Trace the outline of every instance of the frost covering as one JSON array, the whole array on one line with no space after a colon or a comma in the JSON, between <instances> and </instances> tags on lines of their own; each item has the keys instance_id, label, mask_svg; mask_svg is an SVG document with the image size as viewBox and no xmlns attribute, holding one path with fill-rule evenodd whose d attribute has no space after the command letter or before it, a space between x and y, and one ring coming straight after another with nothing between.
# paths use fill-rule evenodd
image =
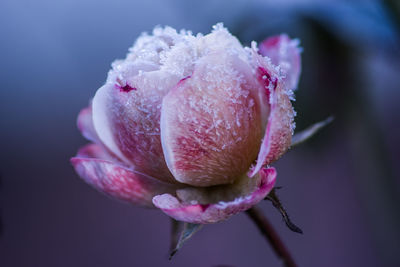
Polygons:
<instances>
[{"instance_id":1,"label":"frost covering","mask_svg":"<svg viewBox=\"0 0 400 267\"><path fill-rule=\"evenodd\" d=\"M221 24L217 24L211 33L194 35L189 31L177 31L169 27L156 27L151 35L144 33L137 40L124 60L118 60L113 63L106 82L97 92L90 106L84 109L78 117L78 127L86 138L95 143L82 148L72 162L79 175L86 181L104 193L135 204L159 208L175 219L195 223L209 223L216 222L249 208L265 197L274 185L277 171L268 165L279 158L289 147L294 127L294 112L290 102L300 74L300 52L297 41L283 35L272 37L261 43L259 51L255 42L249 47L245 47Z\"/></svg>"}]
</instances>

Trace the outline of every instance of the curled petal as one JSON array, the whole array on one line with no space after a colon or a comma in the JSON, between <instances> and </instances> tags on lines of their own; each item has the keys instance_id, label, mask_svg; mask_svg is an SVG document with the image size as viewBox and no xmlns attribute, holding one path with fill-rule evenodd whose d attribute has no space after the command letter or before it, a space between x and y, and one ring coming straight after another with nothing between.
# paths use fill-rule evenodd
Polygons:
<instances>
[{"instance_id":1,"label":"curled petal","mask_svg":"<svg viewBox=\"0 0 400 267\"><path fill-rule=\"evenodd\" d=\"M273 168L263 168L255 178L251 179L247 178L245 181L255 186L245 195L240 196L228 201L219 201L217 202L204 204L194 203L194 200L187 202L190 198L185 201L182 201L170 194L166 194L155 196L153 200L154 205L159 208L168 215L177 220L191 223L204 224L219 222L235 214L250 208L263 199L271 190L275 183L277 171ZM194 193L192 197L198 199L206 199L211 195L216 196L218 192L207 193L210 194L208 195L199 191ZM235 186L226 190L234 189L237 186ZM180 196L180 198L187 198L187 196ZM222 188L214 190L223 190Z\"/></svg>"},{"instance_id":2,"label":"curled petal","mask_svg":"<svg viewBox=\"0 0 400 267\"><path fill-rule=\"evenodd\" d=\"M89 106L81 110L78 116L77 123L78 128L81 132L84 137L90 141L94 142L98 142L99 139L96 132L93 124L92 113L92 108L91 103Z\"/></svg>"},{"instance_id":3,"label":"curled petal","mask_svg":"<svg viewBox=\"0 0 400 267\"><path fill-rule=\"evenodd\" d=\"M178 187L164 183L149 176L127 168L115 162L111 161L112 157L98 145L91 144L81 149L77 157L72 158L71 162L79 175L88 183L101 192L118 199L124 201L139 205L152 207L152 197L161 193L169 192L173 193Z\"/></svg>"},{"instance_id":4,"label":"curled petal","mask_svg":"<svg viewBox=\"0 0 400 267\"><path fill-rule=\"evenodd\" d=\"M176 182L166 165L163 155L160 138L160 127L159 127L161 103L163 97L179 80L176 76L157 70L140 73L134 70L136 66L130 66L129 78L125 79L118 77L114 80L110 80L101 88L97 92L93 100L93 119L95 128L102 142L110 150L127 164L135 166L135 169L158 179L169 182ZM136 69L143 69L143 66L137 65Z\"/></svg>"},{"instance_id":5,"label":"curled petal","mask_svg":"<svg viewBox=\"0 0 400 267\"><path fill-rule=\"evenodd\" d=\"M285 75L284 81L285 81L287 87L291 90L295 90L297 86L301 70L301 58L300 56L301 48L299 48L299 41L296 39L290 39L285 33L280 35L271 37L264 40L259 46L259 52L261 55L269 57L274 65L279 66Z\"/></svg>"},{"instance_id":6,"label":"curled petal","mask_svg":"<svg viewBox=\"0 0 400 267\"><path fill-rule=\"evenodd\" d=\"M267 125L258 156L256 166L250 170L249 176L252 177L265 165L267 165L278 159L281 155L285 153L291 144L291 138L294 128L294 112L289 97L291 90L287 88L273 67L259 55L254 54L256 64L259 65L257 73L259 82L264 84L266 96L269 98L270 112Z\"/></svg>"},{"instance_id":7,"label":"curled petal","mask_svg":"<svg viewBox=\"0 0 400 267\"><path fill-rule=\"evenodd\" d=\"M211 54L202 58L197 64L193 74L180 82L163 100L161 115L161 140L166 162L175 179L181 182L195 186L208 186L231 183L247 171L249 167L256 157L262 134L260 114L260 107L258 101L258 84L254 86L253 76L249 65L237 57L222 52ZM242 71L236 71L240 67Z\"/></svg>"}]
</instances>

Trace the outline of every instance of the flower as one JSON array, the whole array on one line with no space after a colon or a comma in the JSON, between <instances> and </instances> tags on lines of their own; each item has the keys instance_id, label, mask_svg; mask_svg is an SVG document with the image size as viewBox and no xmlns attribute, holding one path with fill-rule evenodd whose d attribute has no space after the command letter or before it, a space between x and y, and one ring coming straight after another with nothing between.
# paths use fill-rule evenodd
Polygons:
<instances>
[{"instance_id":1,"label":"flower","mask_svg":"<svg viewBox=\"0 0 400 267\"><path fill-rule=\"evenodd\" d=\"M268 165L283 155L290 145L294 127L294 113L290 100L297 85L300 69L300 51L297 40L292 40L284 34L264 40L258 48L254 41L250 47L243 47L235 37L221 24L216 24L211 33L194 35L189 31L177 31L169 27L154 29L152 35L142 34L135 43L124 60L118 60L113 63L106 82L96 93L91 104L79 113L78 126L84 136L94 143L82 147L71 161L77 172L84 180L103 193L134 204L158 208L177 220L201 224L218 222L253 206L265 197L273 187L276 179L276 170Z\"/></svg>"}]
</instances>

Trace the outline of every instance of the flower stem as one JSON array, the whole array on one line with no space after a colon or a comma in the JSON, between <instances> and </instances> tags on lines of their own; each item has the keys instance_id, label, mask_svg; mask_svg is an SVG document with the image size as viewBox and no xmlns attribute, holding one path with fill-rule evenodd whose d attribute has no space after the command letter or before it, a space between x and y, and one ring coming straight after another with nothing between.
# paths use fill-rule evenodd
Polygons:
<instances>
[{"instance_id":1,"label":"flower stem","mask_svg":"<svg viewBox=\"0 0 400 267\"><path fill-rule=\"evenodd\" d=\"M271 224L263 214L261 210L255 206L250 209L246 211L247 214L253 221L257 226L261 232L269 242L272 246L274 250L278 257L282 260L286 267L295 267L298 265L294 261L286 247L281 240Z\"/></svg>"}]
</instances>

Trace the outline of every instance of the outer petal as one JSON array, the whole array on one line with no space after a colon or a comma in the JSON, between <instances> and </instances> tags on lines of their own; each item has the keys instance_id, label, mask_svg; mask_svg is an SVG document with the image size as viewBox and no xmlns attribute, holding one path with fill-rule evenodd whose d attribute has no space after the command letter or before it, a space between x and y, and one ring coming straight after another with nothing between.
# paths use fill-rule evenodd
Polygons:
<instances>
[{"instance_id":1,"label":"outer petal","mask_svg":"<svg viewBox=\"0 0 400 267\"><path fill-rule=\"evenodd\" d=\"M161 102L163 97L180 79L175 76L166 72L156 70L147 72L139 73L139 69L147 69L139 64L130 67L130 72L125 76L117 77L116 81L110 80L101 88L97 92L93 100L93 119L95 128L101 140L111 151L128 164L135 166L135 169L158 179L170 182L176 182L166 166L161 146L159 125L160 117Z\"/></svg>"},{"instance_id":2,"label":"outer petal","mask_svg":"<svg viewBox=\"0 0 400 267\"><path fill-rule=\"evenodd\" d=\"M71 162L79 175L88 183L101 192L118 199L139 205L151 207L153 196L167 192L174 193L177 188L176 186L162 182L144 174L132 170L112 161L112 157L98 145L90 144L81 149L76 157L72 158Z\"/></svg>"},{"instance_id":3,"label":"outer petal","mask_svg":"<svg viewBox=\"0 0 400 267\"><path fill-rule=\"evenodd\" d=\"M89 106L81 110L78 116L77 121L77 125L83 136L87 139L94 142L98 142L99 139L96 132L94 128L92 116L92 108L91 103Z\"/></svg>"},{"instance_id":4,"label":"outer petal","mask_svg":"<svg viewBox=\"0 0 400 267\"><path fill-rule=\"evenodd\" d=\"M261 55L269 57L274 65L279 66L285 75L284 81L289 90L295 90L297 86L301 70L301 59L300 54L301 50L298 45L299 45L299 41L296 39L292 40L285 34L275 36L265 39L259 46L259 52Z\"/></svg>"},{"instance_id":5,"label":"outer petal","mask_svg":"<svg viewBox=\"0 0 400 267\"><path fill-rule=\"evenodd\" d=\"M120 161L120 160L104 147L100 144L91 143L84 146L80 148L78 152L76 157L83 158L90 158L101 159L109 161L123 165L124 163Z\"/></svg>"},{"instance_id":6,"label":"outer petal","mask_svg":"<svg viewBox=\"0 0 400 267\"><path fill-rule=\"evenodd\" d=\"M254 78L249 65L236 56L223 51L214 53L204 57L197 63L196 68L192 76L181 81L163 100L161 116L161 138L163 150L168 167L178 181L196 186L210 186L231 183L246 172L256 157L261 137L261 128L260 109L257 98L258 88L254 88L251 82Z\"/></svg>"},{"instance_id":7,"label":"outer petal","mask_svg":"<svg viewBox=\"0 0 400 267\"><path fill-rule=\"evenodd\" d=\"M154 205L170 216L177 220L192 223L206 224L218 222L224 220L233 215L242 211L249 209L263 199L268 194L275 184L276 176L276 172L274 168L270 168L261 170L259 173L258 179L246 179L252 181L257 180L256 186L251 192L244 196L241 196L230 201L225 202L221 201L216 203L206 204L193 204L183 203L175 197L169 194L165 194L153 197L153 201Z\"/></svg>"},{"instance_id":8,"label":"outer petal","mask_svg":"<svg viewBox=\"0 0 400 267\"><path fill-rule=\"evenodd\" d=\"M268 122L265 133L258 156L256 166L250 171L249 176L252 177L265 165L267 165L276 160L284 153L287 151L291 143L291 138L294 128L294 112L290 100L291 90L286 88L275 68L272 66L259 55L254 52L254 60L258 68L257 72L260 83L264 83L265 91L266 95L269 99L270 111Z\"/></svg>"}]
</instances>

